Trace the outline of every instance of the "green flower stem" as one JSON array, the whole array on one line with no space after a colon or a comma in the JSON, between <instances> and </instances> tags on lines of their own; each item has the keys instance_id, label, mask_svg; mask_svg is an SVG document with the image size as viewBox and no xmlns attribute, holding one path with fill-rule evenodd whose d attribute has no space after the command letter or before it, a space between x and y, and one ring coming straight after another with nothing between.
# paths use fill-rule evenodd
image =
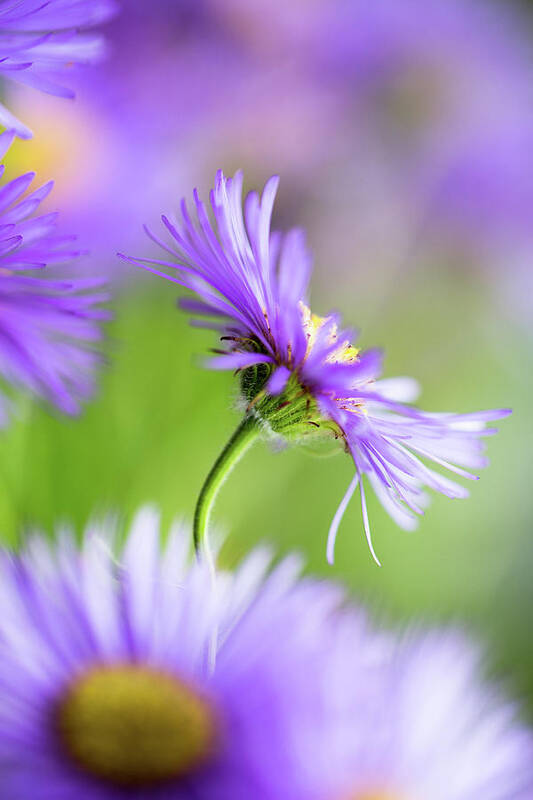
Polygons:
<instances>
[{"instance_id":1,"label":"green flower stem","mask_svg":"<svg viewBox=\"0 0 533 800\"><path fill-rule=\"evenodd\" d=\"M225 480L238 461L258 436L260 431L260 427L255 415L249 413L244 418L231 437L210 471L200 492L196 506L193 527L193 537L196 552L199 556L201 546L206 536L210 513L214 504L219 490Z\"/></svg>"}]
</instances>

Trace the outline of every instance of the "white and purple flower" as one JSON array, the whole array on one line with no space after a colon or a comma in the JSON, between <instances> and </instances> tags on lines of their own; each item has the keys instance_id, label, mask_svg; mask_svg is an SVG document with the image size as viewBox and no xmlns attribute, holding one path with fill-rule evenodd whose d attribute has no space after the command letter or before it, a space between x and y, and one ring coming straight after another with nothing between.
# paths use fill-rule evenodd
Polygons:
<instances>
[{"instance_id":1,"label":"white and purple flower","mask_svg":"<svg viewBox=\"0 0 533 800\"><path fill-rule=\"evenodd\" d=\"M234 573L218 572L215 587L205 562L189 559L189 531L176 523L162 544L157 511L141 509L123 546L116 525L90 526L80 552L72 536L63 530L55 546L40 536L31 537L21 555L0 552L0 796L15 800L244 800L479 800L526 800L532 795L532 735L516 721L516 708L479 681L478 654L463 635L412 632L401 639L371 629L362 613L345 605L338 587L299 576L299 560L291 556L271 570L269 553L254 550ZM216 660L210 658L216 636Z\"/></svg>"},{"instance_id":2,"label":"white and purple flower","mask_svg":"<svg viewBox=\"0 0 533 800\"><path fill-rule=\"evenodd\" d=\"M344 752L345 698L330 697L329 679L341 677L336 669L343 668L345 686L351 680L354 666L330 657L335 615L342 594L337 588L308 579L298 581L299 559L289 558L269 572L270 555L261 549L252 553L235 573L217 573L216 593L206 564L188 558L190 533L176 523L162 547L157 512L147 508L138 513L124 547L116 551L109 528L90 528L80 553L71 536L63 532L56 547L36 536L21 555L0 554L0 795L11 800L126 800L238 800L320 800L336 796L351 776ZM360 637L366 623L354 614L351 633ZM212 670L210 654L214 633L217 637L216 664Z\"/></svg>"},{"instance_id":3,"label":"white and purple flower","mask_svg":"<svg viewBox=\"0 0 533 800\"><path fill-rule=\"evenodd\" d=\"M103 359L95 347L103 337L101 323L111 315L99 305L108 299L108 294L102 290L102 281L98 279L53 279L40 276L47 265L64 262L81 254L74 246L74 237L57 234L57 212L36 215L41 204L51 191L54 183L50 182L27 194L35 173L26 173L0 186L0 380L0 421L4 423L8 416L10 390L14 387L37 395L67 414L78 414L81 401L87 399L94 391L94 374ZM13 131L0 134L0 158L4 155L14 136ZM0 165L0 176L5 169Z\"/></svg>"},{"instance_id":4,"label":"white and purple flower","mask_svg":"<svg viewBox=\"0 0 533 800\"><path fill-rule=\"evenodd\" d=\"M267 183L261 198L255 193L248 194L242 211L242 173L228 179L220 172L210 196L214 226L203 203L195 191L195 220L183 200L181 224L162 217L172 241L169 245L148 230L149 234L172 258L163 260L129 259L193 291L200 299L182 299L182 307L207 320L197 323L217 330L228 347L209 362L212 368L240 370L242 392L247 405L243 435L249 442L254 425L257 432L266 428L288 439L307 435L330 435L340 440L354 460L355 474L330 527L327 558L332 561L336 531L352 493L359 487L365 533L373 555L363 481L365 475L384 507L401 527L413 528L426 503L425 486L453 498L467 496L467 489L427 465L427 461L470 480L478 477L471 472L487 465L482 438L497 431L485 424L511 413L505 409L466 414L423 412L409 404L417 395L417 383L407 378L381 380L381 352L361 351L353 346L354 332L341 329L338 315L319 317L311 313L307 297L311 263L302 232L294 229L284 236L269 227L279 178L273 177ZM176 269L175 276L161 271L159 267Z\"/></svg>"},{"instance_id":5,"label":"white and purple flower","mask_svg":"<svg viewBox=\"0 0 533 800\"><path fill-rule=\"evenodd\" d=\"M481 651L463 633L453 629L428 631L409 629L400 640L391 641L390 651L378 657L375 664L381 685L362 709L366 727L353 741L352 781L338 800L473 800L480 797L494 800L527 800L533 793L533 742L531 731L519 721L519 709L505 698L501 690L482 681L483 661Z\"/></svg>"},{"instance_id":6,"label":"white and purple flower","mask_svg":"<svg viewBox=\"0 0 533 800\"><path fill-rule=\"evenodd\" d=\"M103 41L100 35L87 32L88 28L107 20L115 13L117 7L114 0L0 0L0 74L2 78L29 85L47 93L65 97L73 97L73 92L62 85L56 76L74 64L90 63L101 57L103 50ZM21 138L30 138L33 133L0 103L0 124L6 128L15 130Z\"/></svg>"}]
</instances>

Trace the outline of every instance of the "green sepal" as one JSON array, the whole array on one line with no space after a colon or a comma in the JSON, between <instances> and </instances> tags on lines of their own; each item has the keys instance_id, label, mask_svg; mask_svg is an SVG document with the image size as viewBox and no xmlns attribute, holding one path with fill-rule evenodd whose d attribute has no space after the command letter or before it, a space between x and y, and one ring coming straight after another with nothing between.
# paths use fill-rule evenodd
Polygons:
<instances>
[{"instance_id":1,"label":"green sepal","mask_svg":"<svg viewBox=\"0 0 533 800\"><path fill-rule=\"evenodd\" d=\"M299 383L296 375L292 374L283 392L277 395L267 394L266 387L274 368L269 364L258 364L244 369L241 374L241 392L249 410L253 409L254 413L265 426L273 432L290 440L321 436L327 433L331 434L331 424L321 417L316 401L310 391Z\"/></svg>"}]
</instances>

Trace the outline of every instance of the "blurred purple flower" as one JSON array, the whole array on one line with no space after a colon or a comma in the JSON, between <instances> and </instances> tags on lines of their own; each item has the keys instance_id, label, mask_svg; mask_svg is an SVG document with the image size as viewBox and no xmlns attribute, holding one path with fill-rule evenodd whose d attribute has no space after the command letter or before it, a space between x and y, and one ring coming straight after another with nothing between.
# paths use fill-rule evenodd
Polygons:
<instances>
[{"instance_id":1,"label":"blurred purple flower","mask_svg":"<svg viewBox=\"0 0 533 800\"><path fill-rule=\"evenodd\" d=\"M33 140L18 147L16 157L28 169L38 162L57 182L56 191L68 225L90 244L93 265L106 270L115 267L112 277L123 278L112 259L116 248L109 249L117 229L128 231L131 248L139 245L139 229L129 224L132 218L147 218L160 208L161 196L173 198L171 189L178 180L189 182L198 180L198 167L211 144L200 140L206 130L215 130L233 93L245 82L246 76L238 57L222 37L214 34L208 21L202 22L202 0L156 0L155 4L140 0L131 0L127 5L127 13L116 16L105 29L110 54L91 69L77 70L68 84L75 89L78 101L74 104L18 86L12 94L10 107L18 116L28 108L27 123L36 134ZM139 170L151 176L139 192ZM173 75L172 81L161 80L163 75ZM92 157L85 157L88 147Z\"/></svg>"},{"instance_id":2,"label":"blurred purple flower","mask_svg":"<svg viewBox=\"0 0 533 800\"><path fill-rule=\"evenodd\" d=\"M528 32L530 18L516 4L467 0L429 0L422 5L415 0L383 0L378 4L340 0L324 6L308 36L309 68L332 89L343 93L346 145L339 154L339 170L344 169L346 158L354 160L363 176L368 147L379 149L381 163L386 165L393 183L400 181L402 201L413 205L416 227L411 234L428 247L442 246L443 233L453 251L453 240L464 245L475 261L485 266L497 258L507 271L524 239L532 246L530 221L533 208L533 172L529 156L533 143L533 120L530 109L530 76L533 63ZM496 245L504 250L495 254Z\"/></svg>"},{"instance_id":3,"label":"blurred purple flower","mask_svg":"<svg viewBox=\"0 0 533 800\"><path fill-rule=\"evenodd\" d=\"M419 392L413 379L400 378L378 381L381 371L381 352L361 352L352 345L355 332L339 329L339 316L318 317L310 312L307 297L311 266L302 231L294 229L284 237L269 228L279 179L275 176L267 182L262 197L250 192L242 209L242 172L227 180L220 171L210 198L215 225L210 222L206 207L194 191L196 221L190 216L185 201L181 204L182 223L172 222L163 215L163 222L173 241L168 245L148 230L149 236L171 256L171 260L128 259L195 292L200 299L183 299L181 306L197 315L216 318L199 324L218 330L229 347L208 362L212 368L242 371L242 390L248 405L247 414L276 433L288 438L326 434L341 439L357 470L334 518L329 534L328 559L332 562L336 532L351 495L359 485L365 533L374 558L379 563L372 546L362 476L366 475L384 507L400 526L411 529L426 502L425 486L453 498L467 496L467 490L427 466L419 456L465 478L477 479L469 470L487 466L481 438L497 431L484 424L507 415L509 410L495 410L469 414L425 413L409 405ZM159 270L158 266L177 270L177 278Z\"/></svg>"},{"instance_id":4,"label":"blurred purple flower","mask_svg":"<svg viewBox=\"0 0 533 800\"><path fill-rule=\"evenodd\" d=\"M331 158L331 126L336 100L303 69L290 44L292 26L281 36L279 15L273 15L272 44L283 42L282 52L263 51L240 8L205 0L129 0L126 14L117 15L105 29L110 55L92 69L78 70L71 83L79 99L74 107L42 93L29 107L29 90L18 86L10 100L13 113L20 115L28 107L27 123L36 134L30 148L18 148L17 159L30 169L41 157L57 182L56 190L70 227L90 242L91 252L108 271L111 266L109 244L119 227L127 235L123 246L131 251L139 246L139 229L129 224L131 218L148 219L162 207L173 202L176 184L193 185L210 180L220 160L232 162L236 157L254 171L258 164L271 164L272 171L280 169L291 178L291 203L300 206L318 162ZM261 9L248 8L249 15L256 18L257 30L265 30ZM111 277L126 281L132 278L116 264ZM139 170L151 176L139 192ZM58 116L61 122L60 130L52 123ZM85 148L91 148L91 159L85 157ZM288 17L295 20L298 15L292 10ZM172 81L161 79L172 74Z\"/></svg>"},{"instance_id":5,"label":"blurred purple flower","mask_svg":"<svg viewBox=\"0 0 533 800\"><path fill-rule=\"evenodd\" d=\"M411 630L385 654L376 659L375 667L383 681L360 710L365 726L353 740L353 782L341 796L341 800L400 800L411 798L431 798L435 800L470 800L481 797L491 800L527 800L533 793L533 740L530 732L518 722L517 707L503 698L499 691L481 681L481 654L464 635L452 630L422 632Z\"/></svg>"},{"instance_id":6,"label":"blurred purple flower","mask_svg":"<svg viewBox=\"0 0 533 800\"><path fill-rule=\"evenodd\" d=\"M117 6L113 0L4 0L0 5L0 72L4 78L26 84L48 93L64 97L73 97L73 92L57 82L57 75L73 64L81 64L94 61L103 55L103 41L99 35L80 31L105 21L115 13ZM33 133L0 104L0 124L16 131L21 138L30 138Z\"/></svg>"},{"instance_id":7,"label":"blurred purple flower","mask_svg":"<svg viewBox=\"0 0 533 800\"><path fill-rule=\"evenodd\" d=\"M336 588L309 580L297 581L300 561L288 558L267 575L271 557L264 550L252 553L234 575L218 573L216 592L205 564L188 561L190 533L175 525L162 548L157 513L147 508L138 514L125 545L115 561L110 531L88 530L81 554L65 532L56 548L37 536L21 556L0 556L0 792L11 800L62 798L66 800L184 800L192 797L213 800L318 800L336 796L349 777L345 749L346 699L330 702L329 678L341 667L348 690L354 667L331 657L332 629L336 628L334 612L343 594ZM350 622L350 648L361 636L366 623L357 617ZM219 638L215 668L210 670L208 654L215 630Z\"/></svg>"},{"instance_id":8,"label":"blurred purple flower","mask_svg":"<svg viewBox=\"0 0 533 800\"><path fill-rule=\"evenodd\" d=\"M531 735L515 721L515 709L480 682L477 651L458 633L410 633L400 644L388 634L371 630L363 614L342 604L344 594L337 587L299 577L299 561L289 557L269 572L270 556L265 550L254 550L234 574L218 573L215 586L204 562L188 563L189 532L174 524L163 547L157 512L146 508L138 514L123 547L117 550L114 529L89 527L80 553L71 535L63 531L56 547L41 537L30 538L22 555L0 553L0 792L10 800L126 800L188 800L193 797L211 800L360 800L421 797L437 800L527 800L532 782ZM214 668L209 654L216 636L217 644Z\"/></svg>"},{"instance_id":9,"label":"blurred purple flower","mask_svg":"<svg viewBox=\"0 0 533 800\"><path fill-rule=\"evenodd\" d=\"M59 263L79 255L80 251L72 249L74 237L56 234L57 213L33 216L54 185L50 182L29 194L25 194L34 177L34 173L26 173L0 187L0 374L5 384L28 390L49 401L66 414L76 414L79 410L79 403L91 394L94 382L93 373L102 358L91 347L102 338L101 321L108 319L110 314L97 306L109 297L100 290L102 282L98 280L57 280L33 276L50 264ZM11 131L0 134L0 158L4 155L15 135ZM1 401L2 423L6 419L9 402L2 392Z\"/></svg>"}]
</instances>

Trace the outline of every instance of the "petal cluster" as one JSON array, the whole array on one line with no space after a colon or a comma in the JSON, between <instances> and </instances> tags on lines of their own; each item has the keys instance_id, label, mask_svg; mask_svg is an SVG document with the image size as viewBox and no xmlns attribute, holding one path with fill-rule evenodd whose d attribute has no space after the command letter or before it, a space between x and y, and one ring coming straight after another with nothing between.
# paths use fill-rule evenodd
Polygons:
<instances>
[{"instance_id":1,"label":"petal cluster","mask_svg":"<svg viewBox=\"0 0 533 800\"><path fill-rule=\"evenodd\" d=\"M69 415L77 413L81 402L94 391L94 372L103 359L95 347L102 339L102 322L111 316L100 304L109 298L99 279L54 279L41 275L47 265L63 262L81 254L74 246L74 237L57 234L57 213L39 214L39 208L52 189L52 182L27 193L35 174L28 172L0 186L0 364L2 415L5 421L9 404L8 397L13 386L38 395ZM0 156L4 153L12 140L13 133L0 134Z\"/></svg>"},{"instance_id":2,"label":"petal cluster","mask_svg":"<svg viewBox=\"0 0 533 800\"><path fill-rule=\"evenodd\" d=\"M92 62L103 55L103 39L97 34L85 32L85 30L110 18L118 8L113 0L4 0L0 7L0 74L4 78L28 85L48 93L65 97L73 97L73 92L62 85L57 76L70 65ZM31 138L31 131L12 114L4 105L0 104L0 124L7 128L15 130L21 138Z\"/></svg>"},{"instance_id":3,"label":"petal cluster","mask_svg":"<svg viewBox=\"0 0 533 800\"><path fill-rule=\"evenodd\" d=\"M486 465L481 437L497 432L485 424L510 413L505 409L464 415L425 413L410 405L416 394L416 382L405 378L381 381L381 354L378 350L360 351L353 346L355 332L342 329L337 314L317 318L309 309L308 290L311 266L302 231L292 230L284 236L270 227L278 179L272 176L260 197L255 191L242 198L243 175L239 172L231 179L219 172L210 195L211 215L195 190L193 214L182 200L180 221L161 218L170 236L170 244L148 231L149 236L172 258L130 260L193 291L197 298L182 299L181 306L198 317L208 318L197 323L217 330L228 347L208 362L212 368L240 370L248 379L246 396L250 408L275 431L288 436L297 421L298 431L322 429L342 440L354 461L355 475L333 521L329 535L328 556L332 561L335 537L344 509L358 485L365 533L376 562L368 521L363 476L367 478L386 509L402 527L413 528L426 503L425 487L452 497L465 497L466 489L434 469L433 464L466 478L477 478L472 472Z\"/></svg>"}]
</instances>

